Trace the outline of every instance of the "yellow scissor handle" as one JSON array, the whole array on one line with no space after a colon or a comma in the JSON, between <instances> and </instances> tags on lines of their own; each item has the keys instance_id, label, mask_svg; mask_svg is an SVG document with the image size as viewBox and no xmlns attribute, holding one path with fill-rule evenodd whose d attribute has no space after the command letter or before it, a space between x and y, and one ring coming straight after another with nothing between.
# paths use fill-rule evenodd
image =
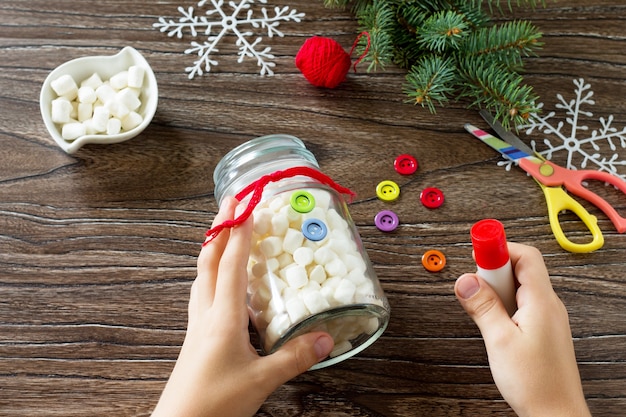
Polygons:
<instances>
[{"instance_id":1,"label":"yellow scissor handle","mask_svg":"<svg viewBox=\"0 0 626 417\"><path fill-rule=\"evenodd\" d=\"M570 252L579 253L589 253L602 247L604 243L604 239L601 231L597 223L597 218L589 213L581 204L570 196L564 189L559 186L555 187L548 187L538 182L544 193L546 200L551 228L557 241L562 248ZM562 229L558 218L559 213L564 210L568 210L574 213L586 226L590 232L593 238L591 242L583 244L571 242L565 235Z\"/></svg>"}]
</instances>

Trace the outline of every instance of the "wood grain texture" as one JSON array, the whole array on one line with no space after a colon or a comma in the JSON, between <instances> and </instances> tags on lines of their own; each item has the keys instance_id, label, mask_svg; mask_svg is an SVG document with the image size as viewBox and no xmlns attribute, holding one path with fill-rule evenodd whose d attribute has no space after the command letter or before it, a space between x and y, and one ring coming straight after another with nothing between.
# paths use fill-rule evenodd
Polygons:
<instances>
[{"instance_id":1,"label":"wood grain texture","mask_svg":"<svg viewBox=\"0 0 626 417\"><path fill-rule=\"evenodd\" d=\"M315 154L324 172L359 194L350 209L392 307L392 319L383 337L359 356L327 369L304 374L280 388L257 413L262 417L313 416L514 416L493 384L480 334L453 297L453 283L461 273L474 270L468 232L474 222L489 215L505 222L509 239L534 245L543 251L555 287L568 309L585 392L594 417L623 415L626 407L626 241L599 210L586 205L598 218L607 243L595 254L572 254L562 251L552 236L541 191L523 172L498 168L499 157L463 132L464 122L481 123L477 113L456 102L434 115L403 102L404 71L391 67L380 73L353 72L337 90L316 89L307 83L294 65L294 57L304 40L315 34L332 37L349 50L359 29L350 12L325 9L320 1L268 1L270 6L288 5L307 15L301 23L281 23L285 36L264 40L276 56L275 77L259 77L255 62L238 63L232 36L220 46L219 65L211 73L189 80L184 72L192 57L183 54L190 39L169 38L151 26L160 16L178 17L177 6L194 6L194 1L129 1L6 0L0 4L0 416L148 416L174 364L185 331L187 300L200 242L217 209L213 194L212 170L227 150L256 136L282 132L300 137ZM52 69L68 60L86 55L112 54L129 44L141 51L153 67L159 84L159 106L154 120L142 135L124 144L85 147L73 156L64 154L47 134L39 113L38 95L43 80ZM620 0L557 0L535 10L518 9L497 19L530 18L544 33L545 46L538 57L528 58L526 78L549 108L554 108L557 93L574 92L573 79L584 78L595 92L593 114L583 121L593 127L600 116L614 115L614 126L626 126L626 36L626 6ZM373 216L388 205L376 199L375 185L386 178L400 183L402 198L393 205L403 224L394 234L383 234L374 227ZM421 163L417 174L404 178L393 172L392 159L400 153L412 153ZM438 210L428 210L419 204L419 192L428 185L443 189L447 202ZM441 273L428 273L421 265L421 255L430 248L444 251L448 264ZM566 215L566 230L582 239L582 227ZM625 214L626 198L610 193L608 199Z\"/></svg>"}]
</instances>

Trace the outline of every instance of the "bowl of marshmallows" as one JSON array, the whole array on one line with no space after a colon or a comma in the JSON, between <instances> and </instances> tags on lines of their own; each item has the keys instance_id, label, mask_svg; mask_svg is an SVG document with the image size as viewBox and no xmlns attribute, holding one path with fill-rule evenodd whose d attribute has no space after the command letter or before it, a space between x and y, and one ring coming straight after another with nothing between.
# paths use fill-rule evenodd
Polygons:
<instances>
[{"instance_id":1,"label":"bowl of marshmallows","mask_svg":"<svg viewBox=\"0 0 626 417\"><path fill-rule=\"evenodd\" d=\"M71 154L87 143L109 144L123 142L136 136L144 130L151 121L156 111L158 99L158 89L155 76L149 64L137 50L131 47L124 47L117 55L83 57L66 62L52 71L44 81L40 95L40 109L46 127L53 139L66 152Z\"/></svg>"}]
</instances>

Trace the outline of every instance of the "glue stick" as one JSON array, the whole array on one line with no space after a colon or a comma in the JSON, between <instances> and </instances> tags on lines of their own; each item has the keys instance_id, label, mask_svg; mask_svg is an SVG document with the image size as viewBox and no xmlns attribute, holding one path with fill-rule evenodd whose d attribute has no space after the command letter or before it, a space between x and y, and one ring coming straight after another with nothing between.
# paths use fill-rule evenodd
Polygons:
<instances>
[{"instance_id":1,"label":"glue stick","mask_svg":"<svg viewBox=\"0 0 626 417\"><path fill-rule=\"evenodd\" d=\"M500 221L493 219L484 219L474 224L471 229L471 238L474 250L474 254L477 267L477 274L489 284L499 296L503 303L509 315L512 316L517 309L515 294L515 282L508 250L504 228Z\"/></svg>"}]
</instances>

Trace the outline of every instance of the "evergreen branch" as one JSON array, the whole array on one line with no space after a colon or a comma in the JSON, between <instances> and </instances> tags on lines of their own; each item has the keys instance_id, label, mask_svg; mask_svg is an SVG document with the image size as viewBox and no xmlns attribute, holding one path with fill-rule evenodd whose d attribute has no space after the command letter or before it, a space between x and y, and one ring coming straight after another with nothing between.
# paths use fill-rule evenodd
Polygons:
<instances>
[{"instance_id":1,"label":"evergreen branch","mask_svg":"<svg viewBox=\"0 0 626 417\"><path fill-rule=\"evenodd\" d=\"M467 25L464 15L460 15L454 11L449 10L436 13L430 16L424 23L421 31L418 37L418 44L431 51L438 52L442 52L446 50L458 50L461 43L467 35L466 31Z\"/></svg>"},{"instance_id":2,"label":"evergreen branch","mask_svg":"<svg viewBox=\"0 0 626 417\"><path fill-rule=\"evenodd\" d=\"M487 55L493 55L495 60L504 64L511 69L518 70L522 68L522 56L527 56L536 55L535 51L541 47L543 43L539 41L542 35L530 22L524 21L514 21L498 26L480 28L469 36L463 46L467 54L476 56Z\"/></svg>"},{"instance_id":3,"label":"evergreen branch","mask_svg":"<svg viewBox=\"0 0 626 417\"><path fill-rule=\"evenodd\" d=\"M493 113L495 118L501 120L503 125L507 128L524 124L530 115L539 111L537 105L538 97L534 94L532 87L523 84L523 77L517 73L510 70L504 65L494 61L490 62L476 57L467 57L459 61L460 76L464 79L463 88L459 96L474 99L470 106L489 109Z\"/></svg>"},{"instance_id":4,"label":"evergreen branch","mask_svg":"<svg viewBox=\"0 0 626 417\"><path fill-rule=\"evenodd\" d=\"M455 80L457 77L456 70L456 66L452 58L445 59L437 55L430 55L424 57L414 66L410 70L406 78L407 82L404 86L404 91L411 99L407 102L413 102L429 108L432 114L436 112L434 100L441 106L449 100L448 95L452 94L455 90L450 86L456 84Z\"/></svg>"}]
</instances>

